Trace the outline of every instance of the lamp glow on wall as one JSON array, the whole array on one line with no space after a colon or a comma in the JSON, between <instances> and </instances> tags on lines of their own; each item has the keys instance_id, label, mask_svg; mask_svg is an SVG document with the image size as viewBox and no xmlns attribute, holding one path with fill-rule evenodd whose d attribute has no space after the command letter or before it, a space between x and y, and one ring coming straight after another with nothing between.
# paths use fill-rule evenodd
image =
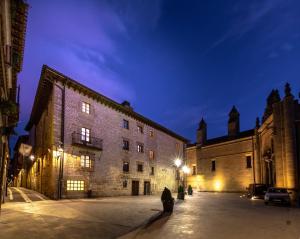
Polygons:
<instances>
[{"instance_id":1,"label":"lamp glow on wall","mask_svg":"<svg viewBox=\"0 0 300 239\"><path fill-rule=\"evenodd\" d=\"M222 187L222 182L220 180L216 180L214 183L214 187L216 191L221 191Z\"/></svg>"},{"instance_id":2,"label":"lamp glow on wall","mask_svg":"<svg viewBox=\"0 0 300 239\"><path fill-rule=\"evenodd\" d=\"M185 164L182 168L182 169L185 174L189 174L190 172L190 168L186 165Z\"/></svg>"}]
</instances>

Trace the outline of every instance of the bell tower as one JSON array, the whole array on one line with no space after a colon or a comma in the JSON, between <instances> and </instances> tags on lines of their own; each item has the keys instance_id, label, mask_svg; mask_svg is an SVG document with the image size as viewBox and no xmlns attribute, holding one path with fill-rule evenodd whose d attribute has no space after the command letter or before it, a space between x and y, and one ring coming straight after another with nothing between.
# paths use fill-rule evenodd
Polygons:
<instances>
[{"instance_id":1,"label":"bell tower","mask_svg":"<svg viewBox=\"0 0 300 239\"><path fill-rule=\"evenodd\" d=\"M238 135L240 131L240 127L239 118L240 115L235 106L233 106L229 114L228 127L228 136L233 137L237 136Z\"/></svg>"},{"instance_id":2,"label":"bell tower","mask_svg":"<svg viewBox=\"0 0 300 239\"><path fill-rule=\"evenodd\" d=\"M207 125L203 118L202 118L200 122L199 121L199 126L197 132L197 144L203 145L204 144L205 144L207 137Z\"/></svg>"}]
</instances>

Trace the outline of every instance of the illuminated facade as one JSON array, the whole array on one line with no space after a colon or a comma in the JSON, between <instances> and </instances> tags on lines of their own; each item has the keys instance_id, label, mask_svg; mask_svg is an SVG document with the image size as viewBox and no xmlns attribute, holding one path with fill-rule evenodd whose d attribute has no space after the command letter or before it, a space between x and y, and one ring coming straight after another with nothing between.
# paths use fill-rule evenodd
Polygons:
<instances>
[{"instance_id":1,"label":"illuminated facade","mask_svg":"<svg viewBox=\"0 0 300 239\"><path fill-rule=\"evenodd\" d=\"M239 127L239 113L234 106L229 115L228 126L228 135L212 139L207 139L207 125L202 118L197 131L197 143L186 148L187 161L189 166L195 169L193 173L188 178L188 183L200 191L245 191L249 184L254 183L263 183L280 187L286 187L295 192L299 190L300 158L299 148L300 146L300 106L298 102L292 94L288 83L285 87L285 97L281 99L277 90L273 90L267 99L267 105L260 126L258 118L254 129L240 132Z\"/></svg>"},{"instance_id":2,"label":"illuminated facade","mask_svg":"<svg viewBox=\"0 0 300 239\"><path fill-rule=\"evenodd\" d=\"M17 78L18 74L22 69L27 17L28 5L23 0L1 0L0 3L0 209L1 206L3 191L5 192L7 167L9 160L9 136L13 133L14 129L18 122L19 118L18 89Z\"/></svg>"},{"instance_id":3,"label":"illuminated facade","mask_svg":"<svg viewBox=\"0 0 300 239\"><path fill-rule=\"evenodd\" d=\"M33 146L33 152L35 159L28 175L28 186L52 198L63 198L84 197L88 195L97 196L130 195L149 194L161 192L165 186L174 191L176 182L173 160L177 157L183 157L186 139L135 112L127 100L120 104L92 90L44 65L42 72L30 120L26 128L29 132L29 144Z\"/></svg>"}]
</instances>

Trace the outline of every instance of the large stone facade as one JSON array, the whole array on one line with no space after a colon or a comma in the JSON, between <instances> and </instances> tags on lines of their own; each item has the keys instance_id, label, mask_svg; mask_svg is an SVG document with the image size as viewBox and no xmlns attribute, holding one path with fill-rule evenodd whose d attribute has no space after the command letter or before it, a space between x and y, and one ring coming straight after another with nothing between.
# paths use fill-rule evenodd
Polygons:
<instances>
[{"instance_id":1,"label":"large stone facade","mask_svg":"<svg viewBox=\"0 0 300 239\"><path fill-rule=\"evenodd\" d=\"M0 210L1 208L1 202L4 201L3 194L5 190L8 165L10 159L9 144L9 136L14 132L13 128L17 125L19 118L18 85L18 74L22 69L23 58L25 38L27 19L28 4L24 1L20 0L1 0L0 3Z\"/></svg>"},{"instance_id":2,"label":"large stone facade","mask_svg":"<svg viewBox=\"0 0 300 239\"><path fill-rule=\"evenodd\" d=\"M290 87L287 83L285 90L285 97L281 100L277 90L272 91L267 100L267 104L261 126L257 118L256 127L252 130L240 132L239 127L239 114L235 107L231 111L229 115L228 126L228 135L212 139L206 139L207 126L202 118L197 133L197 142L187 148L187 161L190 167L197 165L197 174L188 176L188 183L196 189L200 191L245 191L249 184L256 183L262 183L281 187L285 187L294 192L299 191L300 178L300 156L299 152L300 142L300 106L298 102L291 93Z\"/></svg>"},{"instance_id":3,"label":"large stone facade","mask_svg":"<svg viewBox=\"0 0 300 239\"><path fill-rule=\"evenodd\" d=\"M35 159L28 177L28 186L43 193L52 198L62 198L85 197L90 189L92 196L104 196L159 193L165 187L175 190L176 182L173 161L176 157L183 157L186 139L178 135L133 111L128 102L119 104L68 78L44 65L30 120L27 129L30 133L30 143L33 147ZM89 129L89 142L82 141L82 128ZM86 161L81 158L88 155L88 165L83 165ZM88 113L83 111L83 104L88 105ZM129 149L124 148L124 140L129 143ZM129 167L129 170L123 169L124 165Z\"/></svg>"}]
</instances>

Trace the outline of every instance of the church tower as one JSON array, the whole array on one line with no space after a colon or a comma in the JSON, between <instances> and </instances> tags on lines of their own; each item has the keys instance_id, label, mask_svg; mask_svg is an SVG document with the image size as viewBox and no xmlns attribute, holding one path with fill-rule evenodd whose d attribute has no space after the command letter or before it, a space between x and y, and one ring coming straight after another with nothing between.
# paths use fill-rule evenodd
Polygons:
<instances>
[{"instance_id":1,"label":"church tower","mask_svg":"<svg viewBox=\"0 0 300 239\"><path fill-rule=\"evenodd\" d=\"M228 127L228 136L233 137L237 136L238 135L240 131L239 116L240 116L238 111L237 110L235 106L233 106L229 114Z\"/></svg>"},{"instance_id":2,"label":"church tower","mask_svg":"<svg viewBox=\"0 0 300 239\"><path fill-rule=\"evenodd\" d=\"M202 118L199 124L199 126L197 132L197 144L201 145L205 144L207 137L207 125L203 118Z\"/></svg>"}]
</instances>

